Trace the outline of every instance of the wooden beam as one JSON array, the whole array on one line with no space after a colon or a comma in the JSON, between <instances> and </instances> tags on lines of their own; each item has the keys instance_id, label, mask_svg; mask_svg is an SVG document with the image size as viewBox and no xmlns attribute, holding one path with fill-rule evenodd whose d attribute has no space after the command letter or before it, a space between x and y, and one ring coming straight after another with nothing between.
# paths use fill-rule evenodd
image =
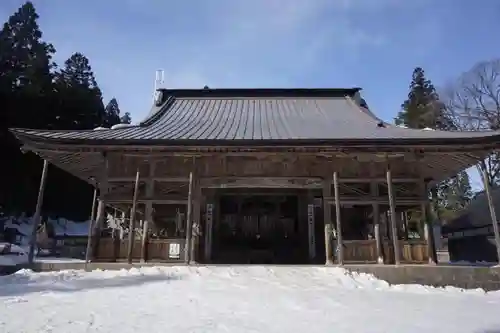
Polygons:
<instances>
[{"instance_id":1,"label":"wooden beam","mask_svg":"<svg viewBox=\"0 0 500 333\"><path fill-rule=\"evenodd\" d=\"M381 178L377 177L371 178L358 178L354 177L354 178L350 177L352 178L339 178L339 183L371 183L373 182L378 183L382 183L382 184L386 182L386 178ZM418 183L419 178L395 178L394 180L393 178L393 183Z\"/></svg>"},{"instance_id":2,"label":"wooden beam","mask_svg":"<svg viewBox=\"0 0 500 333\"><path fill-rule=\"evenodd\" d=\"M332 239L333 229L331 209L331 205L327 204L323 204L324 226L325 247L326 265L333 265L333 248ZM331 193L332 180L328 178L323 181L323 198L330 197Z\"/></svg>"},{"instance_id":3,"label":"wooden beam","mask_svg":"<svg viewBox=\"0 0 500 333\"><path fill-rule=\"evenodd\" d=\"M142 181L147 181L151 180L157 182L188 182L190 178L184 177L151 177ZM135 177L112 177L108 179L110 183L122 182L124 183L129 182L133 182L135 181Z\"/></svg>"},{"instance_id":4,"label":"wooden beam","mask_svg":"<svg viewBox=\"0 0 500 333\"><path fill-rule=\"evenodd\" d=\"M498 225L498 220L497 220L495 208L491 192L489 181L487 175L483 170L482 173L482 179L486 195L487 195L488 204L491 218L493 226L493 230L496 248L497 256L497 258L500 264L500 235Z\"/></svg>"},{"instance_id":5,"label":"wooden beam","mask_svg":"<svg viewBox=\"0 0 500 333\"><path fill-rule=\"evenodd\" d=\"M387 174L387 184L389 201L390 211L390 220L392 232L393 243L395 264L398 265L400 264L400 256L401 256L400 252L398 235L397 228L397 224L395 204L393 189L392 179L392 175L391 170L388 163Z\"/></svg>"},{"instance_id":6,"label":"wooden beam","mask_svg":"<svg viewBox=\"0 0 500 333\"><path fill-rule=\"evenodd\" d=\"M184 199L171 199L160 197L161 198L153 199L137 199L138 204L139 203L148 203L166 205L186 205L188 201ZM113 204L132 204L134 200L130 199L110 199L105 201L108 203Z\"/></svg>"},{"instance_id":7,"label":"wooden beam","mask_svg":"<svg viewBox=\"0 0 500 333\"><path fill-rule=\"evenodd\" d=\"M87 269L87 265L90 259L92 244L92 233L93 227L95 223L96 210L97 196L98 189L95 187L92 201L92 205L89 224L87 242L86 252L85 259L85 269Z\"/></svg>"},{"instance_id":8,"label":"wooden beam","mask_svg":"<svg viewBox=\"0 0 500 333\"><path fill-rule=\"evenodd\" d=\"M140 172L137 168L136 177L133 198L132 207L130 216L128 244L127 261L130 265L132 262L133 249L135 241L135 226L137 203L137 198L139 190L140 176Z\"/></svg>"},{"instance_id":9,"label":"wooden beam","mask_svg":"<svg viewBox=\"0 0 500 333\"><path fill-rule=\"evenodd\" d=\"M200 180L204 186L209 182L220 182L224 183L230 181L239 181L261 180L263 179L281 181L285 180L298 181L310 180L311 181L321 181L321 177L263 177L241 176L230 176L226 177L201 177ZM378 177L370 178L362 177L364 178L348 177L343 178L339 177L339 183L368 183L372 182L385 183L386 179ZM166 176L164 177L152 177L154 182L189 182L189 177ZM125 183L127 182L135 182L135 177L110 177L108 181L111 183L121 182ZM411 178L394 178L392 183L419 183L419 178Z\"/></svg>"},{"instance_id":10,"label":"wooden beam","mask_svg":"<svg viewBox=\"0 0 500 333\"><path fill-rule=\"evenodd\" d=\"M371 205L375 204L382 205L389 205L391 201L387 198L383 198L379 197L379 198L368 196L340 196L340 205ZM395 198L394 201L395 205L400 206L404 206L419 205L426 200L418 198ZM329 197L331 198L326 198L326 202L330 204L335 204L335 197Z\"/></svg>"},{"instance_id":11,"label":"wooden beam","mask_svg":"<svg viewBox=\"0 0 500 333\"><path fill-rule=\"evenodd\" d=\"M189 179L188 200L187 204L186 225L186 231L185 254L185 261L188 265L189 264L190 260L190 255L192 235L192 205L193 183L193 171L191 171L189 175Z\"/></svg>"},{"instance_id":12,"label":"wooden beam","mask_svg":"<svg viewBox=\"0 0 500 333\"><path fill-rule=\"evenodd\" d=\"M342 234L341 213L340 196L339 189L338 176L337 172L334 172L333 175L334 190L335 198L336 220L337 252L338 264L343 266L344 262L344 258L343 239Z\"/></svg>"},{"instance_id":13,"label":"wooden beam","mask_svg":"<svg viewBox=\"0 0 500 333\"><path fill-rule=\"evenodd\" d=\"M29 265L33 265L35 254L35 248L37 240L38 227L39 227L41 219L41 212L43 204L48 170L49 165L47 160L44 160L43 165L38 194L36 207L35 212L33 219L33 224L30 237L29 248L28 261Z\"/></svg>"}]
</instances>

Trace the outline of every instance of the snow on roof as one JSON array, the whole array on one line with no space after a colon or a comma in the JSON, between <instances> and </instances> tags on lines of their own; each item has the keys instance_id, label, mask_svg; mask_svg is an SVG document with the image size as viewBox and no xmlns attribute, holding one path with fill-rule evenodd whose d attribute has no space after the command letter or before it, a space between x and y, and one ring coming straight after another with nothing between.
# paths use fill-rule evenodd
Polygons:
<instances>
[{"instance_id":1,"label":"snow on roof","mask_svg":"<svg viewBox=\"0 0 500 333\"><path fill-rule=\"evenodd\" d=\"M31 222L31 217L26 217L24 213L20 215L22 216L16 217L10 216L5 219L7 220L4 220L4 228L6 229L8 228L17 230L18 233L22 235L26 236L30 235L32 231Z\"/></svg>"},{"instance_id":2,"label":"snow on roof","mask_svg":"<svg viewBox=\"0 0 500 333\"><path fill-rule=\"evenodd\" d=\"M63 218L58 219L48 219L49 223L53 224L55 236L88 236L89 225L90 221L78 222L71 221Z\"/></svg>"},{"instance_id":3,"label":"snow on roof","mask_svg":"<svg viewBox=\"0 0 500 333\"><path fill-rule=\"evenodd\" d=\"M111 127L111 129L118 129L123 128L134 127L137 125L127 124L116 124Z\"/></svg>"},{"instance_id":4,"label":"snow on roof","mask_svg":"<svg viewBox=\"0 0 500 333\"><path fill-rule=\"evenodd\" d=\"M57 219L53 219L49 218L47 221L53 226L54 232L56 236L87 236L88 234L89 225L90 221L78 222L72 221L62 218ZM28 217L23 212L20 217L15 217L11 216L6 219L4 224L4 228L12 228L17 230L21 235L27 236L31 234L32 230L33 221L33 217Z\"/></svg>"}]
</instances>

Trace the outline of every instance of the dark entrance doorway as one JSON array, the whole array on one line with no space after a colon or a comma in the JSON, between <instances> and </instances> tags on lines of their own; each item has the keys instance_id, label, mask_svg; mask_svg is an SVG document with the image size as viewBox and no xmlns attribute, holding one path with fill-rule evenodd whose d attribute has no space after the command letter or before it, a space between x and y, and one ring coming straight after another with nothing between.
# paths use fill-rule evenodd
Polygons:
<instances>
[{"instance_id":1,"label":"dark entrance doorway","mask_svg":"<svg viewBox=\"0 0 500 333\"><path fill-rule=\"evenodd\" d=\"M298 199L296 195L225 195L220 198L220 218L214 233L214 261L222 263L235 264L286 264L303 263L307 256L302 254L299 234Z\"/></svg>"}]
</instances>

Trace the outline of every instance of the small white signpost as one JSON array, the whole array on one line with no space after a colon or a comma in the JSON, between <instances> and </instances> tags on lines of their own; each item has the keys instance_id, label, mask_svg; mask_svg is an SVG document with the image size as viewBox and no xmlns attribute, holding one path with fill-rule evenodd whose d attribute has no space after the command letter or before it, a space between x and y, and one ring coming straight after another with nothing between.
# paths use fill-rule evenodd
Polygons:
<instances>
[{"instance_id":1,"label":"small white signpost","mask_svg":"<svg viewBox=\"0 0 500 333\"><path fill-rule=\"evenodd\" d=\"M180 257L180 244L178 243L170 243L169 246L169 258L172 259L179 259Z\"/></svg>"}]
</instances>

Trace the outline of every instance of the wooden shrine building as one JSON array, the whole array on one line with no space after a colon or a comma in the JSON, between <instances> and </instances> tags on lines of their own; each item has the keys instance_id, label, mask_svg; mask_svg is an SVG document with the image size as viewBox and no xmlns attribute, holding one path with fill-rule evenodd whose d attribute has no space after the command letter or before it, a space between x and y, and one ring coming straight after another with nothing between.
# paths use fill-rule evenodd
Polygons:
<instances>
[{"instance_id":1,"label":"wooden shrine building","mask_svg":"<svg viewBox=\"0 0 500 333\"><path fill-rule=\"evenodd\" d=\"M117 260L176 261L216 263L367 263L436 262L432 233L429 227L431 216L427 190L429 186L473 165L499 147L500 132L450 132L401 128L384 122L374 115L361 97L359 88L345 89L236 89L158 90L155 103L148 117L140 124L103 129L72 131L12 129L12 133L22 142L24 151L33 151L46 161L94 185L100 191L93 242L93 260ZM105 231L105 207L114 207L129 217L128 239L112 238Z\"/></svg>"}]
</instances>

